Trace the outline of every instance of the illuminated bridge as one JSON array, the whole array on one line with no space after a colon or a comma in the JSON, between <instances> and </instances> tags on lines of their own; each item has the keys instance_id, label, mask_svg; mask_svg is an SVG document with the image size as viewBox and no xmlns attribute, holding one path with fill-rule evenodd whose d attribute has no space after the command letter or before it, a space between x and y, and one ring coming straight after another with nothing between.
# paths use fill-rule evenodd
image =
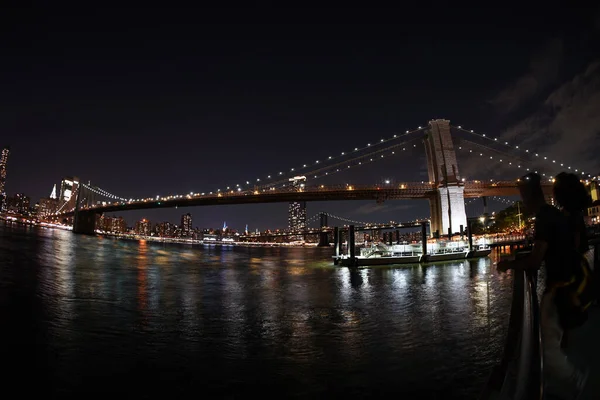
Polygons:
<instances>
[{"instance_id":1,"label":"illuminated bridge","mask_svg":"<svg viewBox=\"0 0 600 400\"><path fill-rule=\"evenodd\" d=\"M347 152L282 172L209 192L198 192L141 198L128 198L117 196L90 184L80 184L77 193L72 200L63 203L53 216L56 220L73 218L73 232L92 234L95 230L96 215L109 212L177 207L309 201L372 200L378 202L412 199L428 199L430 207L430 231L444 233L458 232L460 226L467 227L465 199L496 196L512 196L518 194L517 181L489 181L467 180L459 174L456 151L451 134L452 130L466 132L497 144L497 140L457 127L450 127L450 120L431 120L428 125L388 139L384 139ZM429 178L429 182L396 182L386 181L369 185L310 185L313 180L371 163L385 157L400 154L416 139L424 143ZM540 155L507 143L501 144L508 149L504 151L464 139L458 149L476 157L484 157L488 163L496 162L515 167L515 176L534 170ZM544 158L556 172L572 168L545 156ZM290 183L290 176L301 176L309 183L296 186ZM551 177L542 185L547 195L551 194ZM574 169L583 178L591 178L590 174ZM526 154L512 155L516 148ZM108 199L98 202L98 197Z\"/></svg>"}]
</instances>

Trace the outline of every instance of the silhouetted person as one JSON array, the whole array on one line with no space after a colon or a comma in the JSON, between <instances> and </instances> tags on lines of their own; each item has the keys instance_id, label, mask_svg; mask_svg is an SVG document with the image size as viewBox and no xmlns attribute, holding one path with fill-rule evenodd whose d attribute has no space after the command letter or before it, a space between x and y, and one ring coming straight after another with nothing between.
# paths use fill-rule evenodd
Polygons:
<instances>
[{"instance_id":1,"label":"silhouetted person","mask_svg":"<svg viewBox=\"0 0 600 400\"><path fill-rule=\"evenodd\" d=\"M591 197L583 184L577 176L577 175L563 172L557 175L553 187L554 198L569 221L571 227L574 231L575 246L579 253L583 255L589 251L588 240L584 217L584 212L591 204Z\"/></svg>"},{"instance_id":2,"label":"silhouetted person","mask_svg":"<svg viewBox=\"0 0 600 400\"><path fill-rule=\"evenodd\" d=\"M565 215L558 209L546 203L541 186L541 180L539 175L531 173L526 175L519 180L519 189L525 208L531 213L535 214L534 242L531 254L527 257L511 261L499 261L498 266L498 271L503 272L509 269L525 269L538 270L544 261L546 273L545 289L540 309L540 320L542 335L544 363L544 370L549 392L577 397L583 389L588 375L578 371L569 361L561 348L561 341L563 332L555 300L557 287L571 278L574 246L574 230Z\"/></svg>"},{"instance_id":3,"label":"silhouetted person","mask_svg":"<svg viewBox=\"0 0 600 400\"><path fill-rule=\"evenodd\" d=\"M564 172L557 175L553 186L553 191L554 197L563 213L566 217L574 234L573 240L573 244L580 257L585 257L589 250L587 233L584 218L584 211L591 203L591 197L583 184L577 175ZM562 342L562 347L566 349L568 340L568 329L565 329Z\"/></svg>"}]
</instances>

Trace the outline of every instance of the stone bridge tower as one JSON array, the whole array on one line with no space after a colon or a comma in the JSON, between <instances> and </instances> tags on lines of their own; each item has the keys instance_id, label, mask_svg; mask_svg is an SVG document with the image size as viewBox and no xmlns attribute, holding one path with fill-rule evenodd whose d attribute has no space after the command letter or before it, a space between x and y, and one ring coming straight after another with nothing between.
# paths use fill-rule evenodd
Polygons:
<instances>
[{"instance_id":1,"label":"stone bridge tower","mask_svg":"<svg viewBox=\"0 0 600 400\"><path fill-rule=\"evenodd\" d=\"M429 198L431 219L431 232L439 231L440 235L459 232L461 227L466 228L467 222L464 198L464 184L460 178L455 151L450 130L450 120L438 119L429 122L429 126L424 141L427 160L429 180L436 186L435 193Z\"/></svg>"}]
</instances>

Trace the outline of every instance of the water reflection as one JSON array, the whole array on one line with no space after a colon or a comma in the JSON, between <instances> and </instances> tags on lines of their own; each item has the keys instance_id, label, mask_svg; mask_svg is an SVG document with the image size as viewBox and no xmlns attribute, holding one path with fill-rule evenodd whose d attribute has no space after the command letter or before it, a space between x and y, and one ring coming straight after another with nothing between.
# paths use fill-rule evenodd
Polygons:
<instances>
[{"instance_id":1,"label":"water reflection","mask_svg":"<svg viewBox=\"0 0 600 400\"><path fill-rule=\"evenodd\" d=\"M141 398L155 393L155 386L143 384L133 377L137 373L161 388L194 395L204 390L218 390L223 397L236 395L334 397L360 394L368 397L384 392L411 399L414 390L440 397L450 393L464 399L475 398L491 366L501 353L510 300L510 277L494 274L489 259L419 266L392 266L350 269L330 266L330 249L281 249L197 247L125 241L73 235L68 232L26 232L20 236L0 230L0 258L22 253L34 255L36 273L29 277L32 293L23 291L20 296L30 296L41 301L46 312L37 322L53 333L47 339L62 362L42 353L35 362L50 363L62 388L84 394L99 376L112 383L99 390L114 394L118 387ZM0 290L25 270L0 268ZM17 321L9 313L5 323ZM10 262L25 263L20 257Z\"/></svg>"}]
</instances>

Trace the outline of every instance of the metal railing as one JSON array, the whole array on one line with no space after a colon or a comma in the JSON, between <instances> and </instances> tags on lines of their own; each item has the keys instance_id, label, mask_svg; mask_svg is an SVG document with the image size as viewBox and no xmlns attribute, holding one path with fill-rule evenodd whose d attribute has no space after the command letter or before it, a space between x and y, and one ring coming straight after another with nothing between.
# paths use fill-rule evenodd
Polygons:
<instances>
[{"instance_id":1,"label":"metal railing","mask_svg":"<svg viewBox=\"0 0 600 400\"><path fill-rule=\"evenodd\" d=\"M513 275L513 294L508 332L505 344L504 352L501 362L493 369L487 384L479 400L503 399L526 400L541 400L543 396L543 363L539 306L537 294L537 271L515 271ZM518 258L525 256L529 253L525 251L517 253Z\"/></svg>"},{"instance_id":2,"label":"metal railing","mask_svg":"<svg viewBox=\"0 0 600 400\"><path fill-rule=\"evenodd\" d=\"M515 270L513 276L513 294L508 332L506 339L503 357L500 363L494 367L486 386L479 400L507 399L516 400L541 400L543 396L544 381L543 376L543 355L540 322L540 315L537 291L537 271L531 271ZM597 277L600 266L600 235L589 239L589 245L593 248L592 265ZM521 251L517 253L517 259L526 256L530 251Z\"/></svg>"}]
</instances>

